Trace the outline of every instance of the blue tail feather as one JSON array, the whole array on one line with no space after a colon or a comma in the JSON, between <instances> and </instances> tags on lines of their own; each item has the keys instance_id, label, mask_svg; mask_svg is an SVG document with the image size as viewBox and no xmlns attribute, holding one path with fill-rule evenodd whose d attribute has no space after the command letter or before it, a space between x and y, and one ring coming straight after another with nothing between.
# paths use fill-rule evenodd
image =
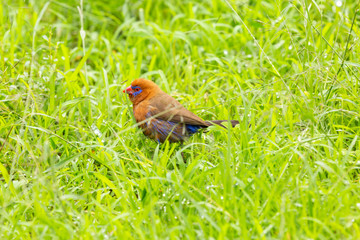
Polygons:
<instances>
[{"instance_id":1,"label":"blue tail feather","mask_svg":"<svg viewBox=\"0 0 360 240\"><path fill-rule=\"evenodd\" d=\"M201 127L202 126L195 125L191 125L187 124L186 127L188 132L192 134L193 134L198 131Z\"/></svg>"}]
</instances>

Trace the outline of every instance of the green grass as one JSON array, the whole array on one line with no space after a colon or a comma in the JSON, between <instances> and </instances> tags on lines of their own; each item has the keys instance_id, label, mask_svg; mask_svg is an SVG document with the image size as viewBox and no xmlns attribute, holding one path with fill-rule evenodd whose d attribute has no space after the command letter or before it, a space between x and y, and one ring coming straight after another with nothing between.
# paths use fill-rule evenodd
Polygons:
<instances>
[{"instance_id":1,"label":"green grass","mask_svg":"<svg viewBox=\"0 0 360 240\"><path fill-rule=\"evenodd\" d=\"M0 6L0 239L360 239L360 187L359 182L360 136L360 45L360 18L358 1L342 0L339 8L334 1L256 1L208 0L84 1L82 8L79 1L5 0ZM197 134L184 144L159 144L144 137L135 124L130 102L122 91L134 79L139 77L151 79L203 119L235 119L241 122L235 129L211 128L207 133Z\"/></svg>"}]
</instances>

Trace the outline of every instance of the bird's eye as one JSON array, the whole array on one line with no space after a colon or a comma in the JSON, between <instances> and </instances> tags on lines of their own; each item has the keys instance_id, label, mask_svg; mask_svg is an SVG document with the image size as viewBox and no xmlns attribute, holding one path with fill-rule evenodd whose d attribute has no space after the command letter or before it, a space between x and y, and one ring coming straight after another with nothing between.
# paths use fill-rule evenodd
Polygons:
<instances>
[{"instance_id":1,"label":"bird's eye","mask_svg":"<svg viewBox=\"0 0 360 240\"><path fill-rule=\"evenodd\" d=\"M136 93L137 92L140 91L140 88L135 88Z\"/></svg>"}]
</instances>

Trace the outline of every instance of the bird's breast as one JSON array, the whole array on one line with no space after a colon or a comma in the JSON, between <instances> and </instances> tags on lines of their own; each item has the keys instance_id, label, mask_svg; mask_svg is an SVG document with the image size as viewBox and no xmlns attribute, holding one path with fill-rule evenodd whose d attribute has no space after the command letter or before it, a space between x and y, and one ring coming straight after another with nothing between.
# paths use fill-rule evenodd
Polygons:
<instances>
[{"instance_id":1,"label":"bird's breast","mask_svg":"<svg viewBox=\"0 0 360 240\"><path fill-rule=\"evenodd\" d=\"M141 104L134 105L133 108L133 112L135 119L137 123L144 121L147 118L148 108L146 104L140 103Z\"/></svg>"}]
</instances>

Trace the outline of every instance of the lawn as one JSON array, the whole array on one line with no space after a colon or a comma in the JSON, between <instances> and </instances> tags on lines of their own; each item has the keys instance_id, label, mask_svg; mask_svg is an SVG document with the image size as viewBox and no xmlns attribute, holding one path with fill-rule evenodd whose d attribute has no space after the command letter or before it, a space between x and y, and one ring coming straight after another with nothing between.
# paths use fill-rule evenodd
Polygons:
<instances>
[{"instance_id":1,"label":"lawn","mask_svg":"<svg viewBox=\"0 0 360 240\"><path fill-rule=\"evenodd\" d=\"M343 0L328 1L312 0L277 1L233 0L127 0L117 1L103 0L55 1L33 0L3 0L0 6L0 239L360 239L360 39L359 1ZM160 144L145 137L135 124L131 103L122 90L138 77L152 79L165 91L203 119L233 119L241 121L235 128L210 127L207 132L198 133L182 144Z\"/></svg>"}]
</instances>

